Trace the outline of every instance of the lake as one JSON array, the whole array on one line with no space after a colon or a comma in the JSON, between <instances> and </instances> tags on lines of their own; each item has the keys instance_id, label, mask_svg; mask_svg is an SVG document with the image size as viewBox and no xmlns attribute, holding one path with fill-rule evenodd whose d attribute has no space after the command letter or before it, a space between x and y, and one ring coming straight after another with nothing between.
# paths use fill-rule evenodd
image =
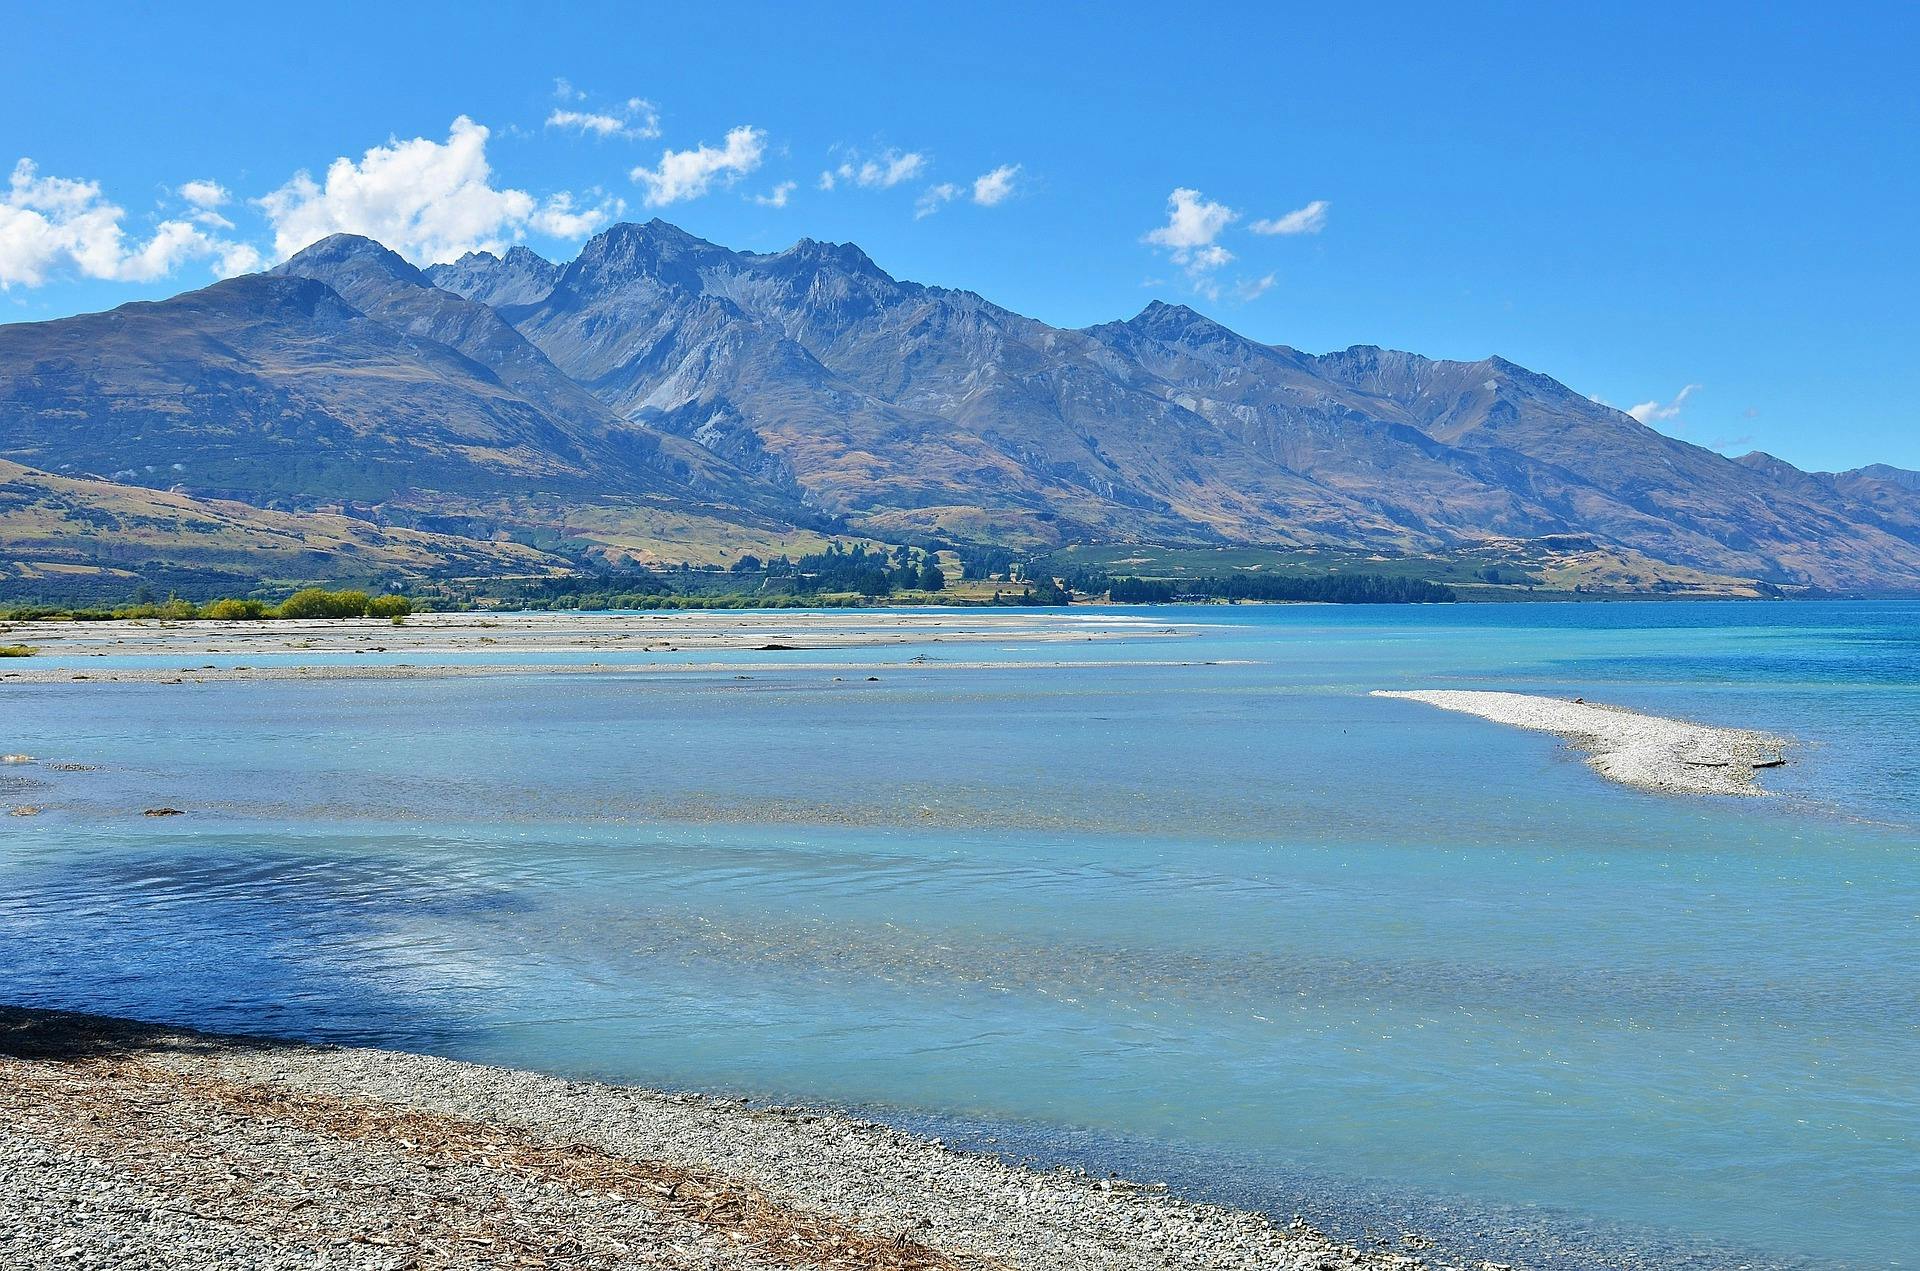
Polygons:
<instances>
[{"instance_id":1,"label":"lake","mask_svg":"<svg viewBox=\"0 0 1920 1271\"><path fill-rule=\"evenodd\" d=\"M1920 1220L1920 603L1682 603L1401 607L1229 606L1120 610L1188 633L1069 644L737 652L738 670L183 685L75 683L0 687L0 748L93 769L0 768L0 804L43 804L40 817L0 819L0 1000L407 1049L575 1075L856 1109L972 1147L1121 1173L1359 1233L1420 1227L1474 1252L1562 1265L1912 1266ZM1800 742L1764 800L1661 797L1605 782L1555 740L1367 692L1445 686L1550 693L1793 735Z\"/></svg>"}]
</instances>

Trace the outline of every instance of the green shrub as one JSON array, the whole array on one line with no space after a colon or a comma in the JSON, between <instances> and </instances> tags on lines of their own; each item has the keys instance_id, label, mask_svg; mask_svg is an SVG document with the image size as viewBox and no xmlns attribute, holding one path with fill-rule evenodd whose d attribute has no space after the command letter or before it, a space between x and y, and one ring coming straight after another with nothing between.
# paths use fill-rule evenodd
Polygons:
<instances>
[{"instance_id":1,"label":"green shrub","mask_svg":"<svg viewBox=\"0 0 1920 1271\"><path fill-rule=\"evenodd\" d=\"M406 596L394 594L384 594L372 598L367 607L367 616L376 617L399 618L409 615L412 611L412 603Z\"/></svg>"},{"instance_id":2,"label":"green shrub","mask_svg":"<svg viewBox=\"0 0 1920 1271\"><path fill-rule=\"evenodd\" d=\"M317 588L308 588L295 593L280 605L276 612L278 617L290 619L326 619L355 618L365 616L370 602L366 593L355 590L347 590L331 592Z\"/></svg>"},{"instance_id":3,"label":"green shrub","mask_svg":"<svg viewBox=\"0 0 1920 1271\"><path fill-rule=\"evenodd\" d=\"M263 601L251 599L220 599L210 603L203 608L201 616L210 620L223 621L257 620L266 617L266 606Z\"/></svg>"},{"instance_id":4,"label":"green shrub","mask_svg":"<svg viewBox=\"0 0 1920 1271\"><path fill-rule=\"evenodd\" d=\"M34 647L22 644L11 644L7 645L0 645L0 657L24 657L33 656L38 650Z\"/></svg>"}]
</instances>

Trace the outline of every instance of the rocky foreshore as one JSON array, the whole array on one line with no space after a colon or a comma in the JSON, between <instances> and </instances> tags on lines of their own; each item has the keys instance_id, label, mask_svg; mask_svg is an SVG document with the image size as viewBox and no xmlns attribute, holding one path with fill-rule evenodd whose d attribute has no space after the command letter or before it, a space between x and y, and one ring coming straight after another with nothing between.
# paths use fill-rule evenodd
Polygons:
<instances>
[{"instance_id":1,"label":"rocky foreshore","mask_svg":"<svg viewBox=\"0 0 1920 1271\"><path fill-rule=\"evenodd\" d=\"M1371 696L1411 700L1516 727L1553 733L1590 755L1589 765L1606 777L1639 788L1672 793L1759 795L1767 793L1754 783L1754 772L1783 764L1787 739L1758 731L1714 726L1650 715L1606 705L1511 692L1446 690L1377 691Z\"/></svg>"},{"instance_id":2,"label":"rocky foreshore","mask_svg":"<svg viewBox=\"0 0 1920 1271\"><path fill-rule=\"evenodd\" d=\"M832 1112L754 1107L742 1101L602 1085L417 1055L222 1036L73 1014L0 1007L0 1265L172 1268L638 1268L941 1271L982 1268L1347 1269L1421 1266L1414 1254L1350 1246L1298 1223L1283 1228L1256 1214L1183 1201L1160 1189L1066 1171L1033 1171Z\"/></svg>"}]
</instances>

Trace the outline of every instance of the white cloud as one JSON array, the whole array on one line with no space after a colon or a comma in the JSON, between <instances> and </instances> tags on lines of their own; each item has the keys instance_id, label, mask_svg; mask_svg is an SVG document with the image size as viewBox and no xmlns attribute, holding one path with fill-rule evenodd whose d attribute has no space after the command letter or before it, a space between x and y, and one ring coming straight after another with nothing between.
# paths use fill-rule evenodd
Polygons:
<instances>
[{"instance_id":1,"label":"white cloud","mask_svg":"<svg viewBox=\"0 0 1920 1271\"><path fill-rule=\"evenodd\" d=\"M699 197L707 193L716 180L728 184L758 168L763 154L766 134L763 130L743 125L729 131L721 148L702 144L695 149L683 151L665 150L656 168L635 167L630 174L632 179L646 187L645 203L650 207L662 206Z\"/></svg>"},{"instance_id":2,"label":"white cloud","mask_svg":"<svg viewBox=\"0 0 1920 1271\"><path fill-rule=\"evenodd\" d=\"M1172 261L1185 269L1190 281L1200 293L1216 300L1221 292L1218 285L1209 280L1208 275L1234 259L1233 254L1215 240L1240 215L1225 204L1207 201L1197 190L1183 187L1173 190L1168 199L1168 223L1149 232L1143 241L1166 249Z\"/></svg>"},{"instance_id":3,"label":"white cloud","mask_svg":"<svg viewBox=\"0 0 1920 1271\"><path fill-rule=\"evenodd\" d=\"M831 191L842 181L864 188L891 188L921 175L929 164L926 156L919 152L906 152L890 149L876 157L862 160L855 153L836 167L822 172L818 184L820 189Z\"/></svg>"},{"instance_id":4,"label":"white cloud","mask_svg":"<svg viewBox=\"0 0 1920 1271\"><path fill-rule=\"evenodd\" d=\"M660 136L660 123L657 109L646 99L634 97L617 106L598 111L585 111L562 108L553 109L545 121L546 127L572 130L599 138L650 139Z\"/></svg>"},{"instance_id":5,"label":"white cloud","mask_svg":"<svg viewBox=\"0 0 1920 1271\"><path fill-rule=\"evenodd\" d=\"M769 193L751 196L751 201L757 205L773 208L783 208L787 206L791 195L797 187L797 182L789 180L778 183Z\"/></svg>"},{"instance_id":6,"label":"white cloud","mask_svg":"<svg viewBox=\"0 0 1920 1271\"><path fill-rule=\"evenodd\" d=\"M188 220L170 219L159 222L145 243L129 244L123 225L125 210L105 198L98 182L41 176L31 159L17 161L4 194L0 194L0 290L43 285L53 275L70 271L95 280L150 281L166 276L190 259L211 259L216 273L224 275L257 267L259 255L250 247L213 236Z\"/></svg>"},{"instance_id":7,"label":"white cloud","mask_svg":"<svg viewBox=\"0 0 1920 1271\"><path fill-rule=\"evenodd\" d=\"M1248 226L1255 233L1265 235L1284 235L1317 234L1326 224L1330 203L1324 200L1314 200L1303 207L1287 213L1277 218L1256 220Z\"/></svg>"},{"instance_id":8,"label":"white cloud","mask_svg":"<svg viewBox=\"0 0 1920 1271\"><path fill-rule=\"evenodd\" d=\"M1629 408L1624 412L1642 424L1673 421L1679 417L1688 399L1702 387L1698 384L1690 383L1682 388L1671 401L1664 404L1656 400L1644 402Z\"/></svg>"},{"instance_id":9,"label":"white cloud","mask_svg":"<svg viewBox=\"0 0 1920 1271\"><path fill-rule=\"evenodd\" d=\"M564 239L584 238L623 214L626 206L623 199L606 197L603 192L596 189L590 192L600 200L595 206L576 208L573 195L563 191L550 196L528 221L528 226L537 232Z\"/></svg>"},{"instance_id":10,"label":"white cloud","mask_svg":"<svg viewBox=\"0 0 1920 1271\"><path fill-rule=\"evenodd\" d=\"M561 237L580 237L619 213L615 203L579 210L565 192L542 201L522 190L494 187L485 149L490 130L465 116L454 119L445 143L419 138L369 148L358 162L340 156L329 165L323 185L302 171L277 190L256 201L274 226L276 252L285 257L330 234L344 232L370 236L419 264L451 261L472 250L499 251L531 229Z\"/></svg>"},{"instance_id":11,"label":"white cloud","mask_svg":"<svg viewBox=\"0 0 1920 1271\"><path fill-rule=\"evenodd\" d=\"M1150 231L1144 241L1169 249L1178 263L1185 263L1181 256L1213 245L1221 232L1239 215L1222 203L1208 201L1196 190L1182 187L1173 190L1168 199L1169 216L1168 224Z\"/></svg>"},{"instance_id":12,"label":"white cloud","mask_svg":"<svg viewBox=\"0 0 1920 1271\"><path fill-rule=\"evenodd\" d=\"M228 231L235 229L234 223L216 209L231 201L231 192L214 180L196 180L183 183L175 192L194 209L189 214L194 222L208 229Z\"/></svg>"},{"instance_id":13,"label":"white cloud","mask_svg":"<svg viewBox=\"0 0 1920 1271\"><path fill-rule=\"evenodd\" d=\"M973 183L972 198L975 203L984 206L995 206L1010 196L1014 190L1015 179L1020 171L1020 164L1000 166L978 177Z\"/></svg>"},{"instance_id":14,"label":"white cloud","mask_svg":"<svg viewBox=\"0 0 1920 1271\"><path fill-rule=\"evenodd\" d=\"M194 180L182 184L178 189L179 196L194 207L206 210L219 207L230 201L231 196L225 187L212 180Z\"/></svg>"},{"instance_id":15,"label":"white cloud","mask_svg":"<svg viewBox=\"0 0 1920 1271\"><path fill-rule=\"evenodd\" d=\"M915 218L922 219L937 212L941 206L958 196L961 192L960 187L952 183L941 183L927 188L916 201Z\"/></svg>"}]
</instances>

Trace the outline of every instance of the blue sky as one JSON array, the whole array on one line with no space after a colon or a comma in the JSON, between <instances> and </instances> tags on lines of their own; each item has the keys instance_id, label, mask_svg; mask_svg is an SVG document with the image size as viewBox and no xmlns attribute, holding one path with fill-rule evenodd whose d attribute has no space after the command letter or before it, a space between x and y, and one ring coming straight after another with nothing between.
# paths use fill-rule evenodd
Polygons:
<instances>
[{"instance_id":1,"label":"blue sky","mask_svg":"<svg viewBox=\"0 0 1920 1271\"><path fill-rule=\"evenodd\" d=\"M1760 447L1811 469L1885 461L1920 469L1920 248L1919 6L1417 6L734 5L694 5L8 6L9 70L0 85L0 321L33 320L176 293L334 227L374 232L419 261L470 244L520 241L562 260L604 219L662 217L728 246L775 250L802 236L857 242L895 276L961 287L1061 326L1128 317L1153 298L1189 303L1255 338L1317 351L1370 342L1445 357L1507 356L1693 441L1734 453Z\"/></svg>"}]
</instances>

